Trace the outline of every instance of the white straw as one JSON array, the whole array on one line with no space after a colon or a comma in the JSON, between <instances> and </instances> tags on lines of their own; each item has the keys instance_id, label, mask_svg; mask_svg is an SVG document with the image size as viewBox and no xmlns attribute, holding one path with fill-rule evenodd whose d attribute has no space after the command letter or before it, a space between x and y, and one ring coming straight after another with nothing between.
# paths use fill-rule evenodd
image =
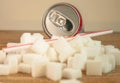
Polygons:
<instances>
[{"instance_id":1,"label":"white straw","mask_svg":"<svg viewBox=\"0 0 120 83\"><path fill-rule=\"evenodd\" d=\"M4 48L3 49L4 52L8 52L22 49L26 49L33 45L33 43L30 43L26 44L21 44L14 46L12 46ZM84 36L93 37L102 35L109 34L113 32L114 31L110 29L108 30L104 30L96 32L88 33L81 33L77 35ZM58 39L46 39L46 42L51 42L49 43L56 41ZM74 36L70 37L66 37L67 40L70 40L76 37Z\"/></svg>"}]
</instances>

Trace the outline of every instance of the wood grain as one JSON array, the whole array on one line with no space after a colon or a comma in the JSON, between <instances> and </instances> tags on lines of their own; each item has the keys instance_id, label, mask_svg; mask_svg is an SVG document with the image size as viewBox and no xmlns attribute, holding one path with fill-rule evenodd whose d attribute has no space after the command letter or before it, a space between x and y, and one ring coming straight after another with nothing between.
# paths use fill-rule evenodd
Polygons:
<instances>
[{"instance_id":1,"label":"wood grain","mask_svg":"<svg viewBox=\"0 0 120 83\"><path fill-rule=\"evenodd\" d=\"M103 74L102 76L86 76L85 72L83 72L83 76L80 80L84 83L120 83L120 68L118 65L113 71L107 74ZM52 81L44 77L40 78L32 78L31 75L27 74L17 73L19 74L15 74L7 76L0 76L0 82L7 83L60 83L57 81L58 82ZM34 33L34 32L41 33L46 36L45 37L45 38L49 38L45 35L45 33L37 31L32 31L32 32L30 31L0 31L0 49L4 47L5 47L8 42L19 42L19 39L22 33L27 32L29 32ZM105 45L112 44L110 45L115 45L115 47L120 48L120 33L112 33L114 34L110 34L96 37L92 38L95 40L99 40L103 42L101 43Z\"/></svg>"}]
</instances>

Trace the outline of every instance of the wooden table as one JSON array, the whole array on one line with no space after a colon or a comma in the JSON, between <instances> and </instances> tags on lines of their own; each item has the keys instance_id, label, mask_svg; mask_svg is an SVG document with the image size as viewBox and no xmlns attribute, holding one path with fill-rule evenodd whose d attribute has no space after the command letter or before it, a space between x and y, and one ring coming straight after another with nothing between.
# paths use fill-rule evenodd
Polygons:
<instances>
[{"instance_id":1,"label":"wooden table","mask_svg":"<svg viewBox=\"0 0 120 83\"><path fill-rule=\"evenodd\" d=\"M6 76L0 76L0 82L7 83L59 83L58 81L56 82L50 80L44 77L42 78L32 78L31 75L19 73L17 74ZM86 76L85 72L83 72L83 77L79 80L82 80L83 83L120 83L120 66L117 66L116 69L111 72L107 74L103 74L102 76ZM0 31L0 49L6 46L6 43L11 42L19 42L19 39L22 33L27 32L25 31ZM102 41L102 44L106 45L111 44L116 46L114 47L120 48L120 33L112 33L114 34L110 34L102 36L94 37L93 39ZM32 33L36 32L40 32L38 31L27 31ZM45 35L45 38L49 38L43 33L41 34Z\"/></svg>"}]
</instances>

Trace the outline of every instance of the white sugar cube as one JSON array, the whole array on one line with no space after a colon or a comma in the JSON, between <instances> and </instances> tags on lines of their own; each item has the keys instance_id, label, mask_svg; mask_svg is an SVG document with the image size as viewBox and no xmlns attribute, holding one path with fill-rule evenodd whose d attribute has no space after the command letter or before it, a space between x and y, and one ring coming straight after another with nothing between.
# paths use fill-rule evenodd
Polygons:
<instances>
[{"instance_id":1,"label":"white sugar cube","mask_svg":"<svg viewBox=\"0 0 120 83\"><path fill-rule=\"evenodd\" d=\"M50 60L51 61L58 61L58 56L54 48L52 47L50 47L47 52L47 56Z\"/></svg>"},{"instance_id":2,"label":"white sugar cube","mask_svg":"<svg viewBox=\"0 0 120 83\"><path fill-rule=\"evenodd\" d=\"M1 50L0 51L0 63L3 63L6 58L6 53Z\"/></svg>"},{"instance_id":3,"label":"white sugar cube","mask_svg":"<svg viewBox=\"0 0 120 83\"><path fill-rule=\"evenodd\" d=\"M105 45L104 47L106 55L107 54L108 54L113 50L116 48L112 45Z\"/></svg>"},{"instance_id":4,"label":"white sugar cube","mask_svg":"<svg viewBox=\"0 0 120 83\"><path fill-rule=\"evenodd\" d=\"M104 73L108 73L112 71L112 64L108 63L105 63L107 64L103 64L105 65L103 70L101 71Z\"/></svg>"},{"instance_id":5,"label":"white sugar cube","mask_svg":"<svg viewBox=\"0 0 120 83\"><path fill-rule=\"evenodd\" d=\"M21 63L23 58L21 54L8 54L7 57L16 57L16 58L18 61L18 63Z\"/></svg>"},{"instance_id":6,"label":"white sugar cube","mask_svg":"<svg viewBox=\"0 0 120 83\"><path fill-rule=\"evenodd\" d=\"M66 80L65 78L64 80L60 80L60 82L58 83L83 83L79 81L80 80L72 79L68 79Z\"/></svg>"},{"instance_id":7,"label":"white sugar cube","mask_svg":"<svg viewBox=\"0 0 120 83\"><path fill-rule=\"evenodd\" d=\"M101 61L93 60L88 60L86 66L86 74L89 75L100 75L101 77L102 73L102 65Z\"/></svg>"},{"instance_id":8,"label":"white sugar cube","mask_svg":"<svg viewBox=\"0 0 120 83\"><path fill-rule=\"evenodd\" d=\"M32 42L34 42L38 39L43 39L43 35L39 33L33 33L32 38Z\"/></svg>"},{"instance_id":9,"label":"white sugar cube","mask_svg":"<svg viewBox=\"0 0 120 83\"><path fill-rule=\"evenodd\" d=\"M31 33L23 33L20 38L20 43L24 44L27 43L31 43L32 42L32 38Z\"/></svg>"},{"instance_id":10,"label":"white sugar cube","mask_svg":"<svg viewBox=\"0 0 120 83\"><path fill-rule=\"evenodd\" d=\"M99 55L101 55L105 54L105 50L104 45L101 45L101 54Z\"/></svg>"},{"instance_id":11,"label":"white sugar cube","mask_svg":"<svg viewBox=\"0 0 120 83\"><path fill-rule=\"evenodd\" d=\"M94 40L95 47L96 46L101 46L101 44L102 46L101 41Z\"/></svg>"},{"instance_id":12,"label":"white sugar cube","mask_svg":"<svg viewBox=\"0 0 120 83\"><path fill-rule=\"evenodd\" d=\"M46 73L47 78L52 79L50 80L56 81L60 80L62 77L62 65L63 64L54 62L50 62L47 64Z\"/></svg>"},{"instance_id":13,"label":"white sugar cube","mask_svg":"<svg viewBox=\"0 0 120 83\"><path fill-rule=\"evenodd\" d=\"M85 68L87 57L86 55L82 54L75 54L74 57L70 57L67 62L69 68L80 69L80 70L84 70Z\"/></svg>"},{"instance_id":14,"label":"white sugar cube","mask_svg":"<svg viewBox=\"0 0 120 83\"><path fill-rule=\"evenodd\" d=\"M115 61L115 56L113 55L109 55L108 54L109 62L112 66L112 70L115 69L116 64Z\"/></svg>"},{"instance_id":15,"label":"white sugar cube","mask_svg":"<svg viewBox=\"0 0 120 83\"><path fill-rule=\"evenodd\" d=\"M102 56L98 56L94 59L97 60L101 61L102 65L102 71L103 73L107 73L111 71L113 70L111 69L113 69L115 65L113 64L115 64L114 57L110 57L113 55L100 55Z\"/></svg>"},{"instance_id":16,"label":"white sugar cube","mask_svg":"<svg viewBox=\"0 0 120 83\"><path fill-rule=\"evenodd\" d=\"M31 53L26 53L28 54L24 54L23 57L23 63L28 64L32 64L32 63L34 59L34 58L38 58L39 60L46 59L47 59L47 58L39 54Z\"/></svg>"},{"instance_id":17,"label":"white sugar cube","mask_svg":"<svg viewBox=\"0 0 120 83\"><path fill-rule=\"evenodd\" d=\"M63 76L64 78L73 79L81 78L82 77L82 73L81 70L78 69L66 68L63 70Z\"/></svg>"},{"instance_id":18,"label":"white sugar cube","mask_svg":"<svg viewBox=\"0 0 120 83\"><path fill-rule=\"evenodd\" d=\"M86 44L85 46L89 47L96 46L94 40L93 40L90 38Z\"/></svg>"},{"instance_id":19,"label":"white sugar cube","mask_svg":"<svg viewBox=\"0 0 120 83\"><path fill-rule=\"evenodd\" d=\"M82 47L84 47L84 40L86 39L80 36L77 36L69 42L72 47L77 51L75 52L79 52Z\"/></svg>"},{"instance_id":20,"label":"white sugar cube","mask_svg":"<svg viewBox=\"0 0 120 83\"><path fill-rule=\"evenodd\" d=\"M75 52L75 51L70 45L67 41L67 40L62 37L60 38L56 41L53 43L53 46L55 49L59 54L59 61L61 62L65 62L68 58L68 57L72 56Z\"/></svg>"},{"instance_id":21,"label":"white sugar cube","mask_svg":"<svg viewBox=\"0 0 120 83\"><path fill-rule=\"evenodd\" d=\"M46 65L49 61L48 60L43 58L39 58L35 57L32 63L32 77L41 77L45 76L46 72Z\"/></svg>"},{"instance_id":22,"label":"white sugar cube","mask_svg":"<svg viewBox=\"0 0 120 83\"><path fill-rule=\"evenodd\" d=\"M111 49L113 50L109 51L110 52L106 54L110 55L114 55L115 59L115 63L116 65L120 65L120 51L117 49Z\"/></svg>"},{"instance_id":23,"label":"white sugar cube","mask_svg":"<svg viewBox=\"0 0 120 83\"><path fill-rule=\"evenodd\" d=\"M116 62L115 61L116 65L120 65L120 52L116 52L113 54L115 56L115 60Z\"/></svg>"},{"instance_id":24,"label":"white sugar cube","mask_svg":"<svg viewBox=\"0 0 120 83\"><path fill-rule=\"evenodd\" d=\"M13 56L8 56L10 57L7 57L4 63L9 65L10 69L9 73L12 74L14 74L18 72L18 61L17 57Z\"/></svg>"},{"instance_id":25,"label":"white sugar cube","mask_svg":"<svg viewBox=\"0 0 120 83\"><path fill-rule=\"evenodd\" d=\"M29 64L20 63L18 66L18 72L26 73L30 74L31 72L31 65Z\"/></svg>"},{"instance_id":26,"label":"white sugar cube","mask_svg":"<svg viewBox=\"0 0 120 83\"><path fill-rule=\"evenodd\" d=\"M9 65L6 65L0 64L0 75L9 75L9 71L10 69Z\"/></svg>"},{"instance_id":27,"label":"white sugar cube","mask_svg":"<svg viewBox=\"0 0 120 83\"><path fill-rule=\"evenodd\" d=\"M31 48L33 52L41 54L45 54L47 51L49 47L49 44L42 39L37 39L33 44Z\"/></svg>"},{"instance_id":28,"label":"white sugar cube","mask_svg":"<svg viewBox=\"0 0 120 83\"><path fill-rule=\"evenodd\" d=\"M28 64L32 64L32 62L35 56L38 56L36 54L30 53L26 53L28 54L24 54L23 57L23 63Z\"/></svg>"},{"instance_id":29,"label":"white sugar cube","mask_svg":"<svg viewBox=\"0 0 120 83\"><path fill-rule=\"evenodd\" d=\"M89 60L90 59L92 58L93 59L97 56L101 54L101 47L97 46L88 46L90 47L86 47L82 48L87 52L87 56Z\"/></svg>"}]
</instances>

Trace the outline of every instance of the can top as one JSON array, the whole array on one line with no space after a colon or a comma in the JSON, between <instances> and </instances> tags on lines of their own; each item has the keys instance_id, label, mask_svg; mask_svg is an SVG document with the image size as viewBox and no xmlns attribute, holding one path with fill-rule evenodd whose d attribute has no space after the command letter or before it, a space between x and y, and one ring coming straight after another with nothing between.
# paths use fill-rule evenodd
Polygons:
<instances>
[{"instance_id":1,"label":"can top","mask_svg":"<svg viewBox=\"0 0 120 83\"><path fill-rule=\"evenodd\" d=\"M80 13L75 6L72 5L67 3L59 3L57 4L56 4L52 6L48 9L43 17L42 23L43 25L43 29L46 34L50 37L53 35L58 36L73 36L80 32L81 32L82 28L82 18Z\"/></svg>"}]
</instances>

